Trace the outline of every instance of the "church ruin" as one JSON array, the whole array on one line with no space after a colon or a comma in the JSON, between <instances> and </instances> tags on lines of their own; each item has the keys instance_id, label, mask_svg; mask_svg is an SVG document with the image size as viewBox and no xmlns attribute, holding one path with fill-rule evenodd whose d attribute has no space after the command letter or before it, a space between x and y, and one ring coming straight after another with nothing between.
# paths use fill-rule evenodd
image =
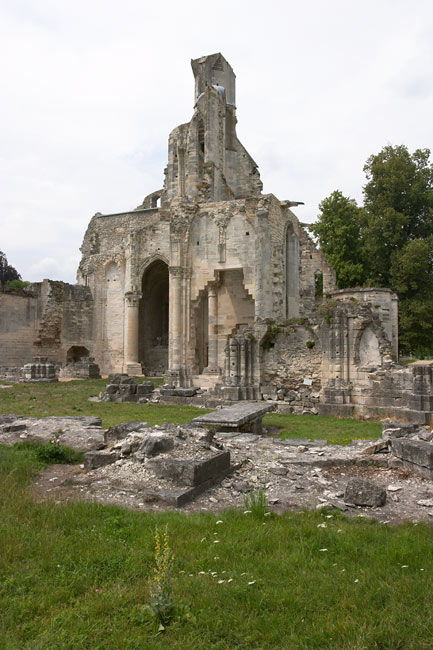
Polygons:
<instances>
[{"instance_id":1,"label":"church ruin","mask_svg":"<svg viewBox=\"0 0 433 650\"><path fill-rule=\"evenodd\" d=\"M167 165L162 189L150 193L136 209L114 214L94 214L84 237L76 285L47 281L32 284L26 293L1 296L3 316L1 366L23 365L33 355L42 355L61 365L87 354L94 358L103 373L123 372L132 375L164 375L174 386L208 388L226 400L274 398L286 403L292 412L330 412L343 415L398 409L423 412L433 410L425 397L416 405L410 396L417 390L426 397L432 384L431 368L423 369L421 378L396 366L398 341L398 298L388 289L336 290L335 273L291 210L298 203L263 194L258 166L236 136L235 73L220 53L191 61L195 82L193 115L190 122L176 127L169 136ZM374 397L384 396L380 406Z\"/></svg>"}]
</instances>

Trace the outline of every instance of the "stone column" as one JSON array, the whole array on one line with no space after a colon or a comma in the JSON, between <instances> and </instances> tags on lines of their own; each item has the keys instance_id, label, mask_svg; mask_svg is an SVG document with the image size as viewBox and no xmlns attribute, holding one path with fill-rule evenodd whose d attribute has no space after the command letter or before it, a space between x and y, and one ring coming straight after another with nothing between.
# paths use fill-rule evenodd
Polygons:
<instances>
[{"instance_id":1,"label":"stone column","mask_svg":"<svg viewBox=\"0 0 433 650\"><path fill-rule=\"evenodd\" d=\"M182 284L181 269L178 267L172 267L170 270L170 288L171 314L171 365L170 370L179 372L181 368L182 331L182 307L181 300Z\"/></svg>"},{"instance_id":2,"label":"stone column","mask_svg":"<svg viewBox=\"0 0 433 650\"><path fill-rule=\"evenodd\" d=\"M125 364L128 375L133 376L142 375L142 369L138 359L139 339L139 303L142 296L141 292L133 291L125 293L126 313L126 325L125 348Z\"/></svg>"},{"instance_id":3,"label":"stone column","mask_svg":"<svg viewBox=\"0 0 433 650\"><path fill-rule=\"evenodd\" d=\"M218 362L218 351L217 328L217 321L218 311L217 307L218 303L217 292L217 283L211 281L208 285L208 361L208 365L203 372L210 374L210 373L215 374L219 373Z\"/></svg>"}]
</instances>

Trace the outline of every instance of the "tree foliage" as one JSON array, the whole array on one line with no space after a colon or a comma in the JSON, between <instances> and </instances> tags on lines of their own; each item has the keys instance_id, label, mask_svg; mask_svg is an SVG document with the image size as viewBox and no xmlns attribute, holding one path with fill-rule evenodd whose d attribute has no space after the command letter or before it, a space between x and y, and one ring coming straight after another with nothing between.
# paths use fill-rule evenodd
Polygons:
<instances>
[{"instance_id":1,"label":"tree foliage","mask_svg":"<svg viewBox=\"0 0 433 650\"><path fill-rule=\"evenodd\" d=\"M354 200L344 197L340 191L334 192L320 204L319 220L309 228L317 237L320 248L336 271L338 287L344 287L359 284L388 287L397 292L399 297L400 329L400 347L406 351L433 350L433 320L431 316L433 305L433 167L428 149L418 149L412 155L404 145L395 146L387 145L378 154L370 156L364 167L367 181L363 189L364 207L358 207Z\"/></svg>"},{"instance_id":2,"label":"tree foliage","mask_svg":"<svg viewBox=\"0 0 433 650\"><path fill-rule=\"evenodd\" d=\"M392 286L391 268L392 257L395 252L401 250L412 240L426 238L433 233L433 166L429 162L430 150L416 150L412 156L404 145L393 147L389 145L368 159L364 168L367 180L364 190L364 217L361 229L366 255L368 261L366 270L371 284L378 286Z\"/></svg>"},{"instance_id":3,"label":"tree foliage","mask_svg":"<svg viewBox=\"0 0 433 650\"><path fill-rule=\"evenodd\" d=\"M17 280L21 280L21 276L13 266L9 265L6 255L0 250L0 283L3 288L8 282Z\"/></svg>"},{"instance_id":4,"label":"tree foliage","mask_svg":"<svg viewBox=\"0 0 433 650\"><path fill-rule=\"evenodd\" d=\"M338 190L323 200L319 207L321 211L318 221L309 228L315 236L321 249L336 272L337 278L337 284L339 288L358 285L364 281L364 270L363 253L360 236L360 209L357 205L355 200L346 197Z\"/></svg>"}]
</instances>

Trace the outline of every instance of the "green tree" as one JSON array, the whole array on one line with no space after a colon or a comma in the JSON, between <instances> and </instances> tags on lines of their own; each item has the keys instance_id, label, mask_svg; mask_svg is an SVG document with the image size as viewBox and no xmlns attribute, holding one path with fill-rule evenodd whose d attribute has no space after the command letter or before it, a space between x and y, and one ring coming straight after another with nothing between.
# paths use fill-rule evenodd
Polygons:
<instances>
[{"instance_id":1,"label":"green tree","mask_svg":"<svg viewBox=\"0 0 433 650\"><path fill-rule=\"evenodd\" d=\"M426 149L418 149L411 155L405 145L394 146L387 145L377 154L370 157L364 167L367 179L364 189L364 206L361 233L365 248L366 270L370 284L377 286L390 286L395 289L392 285L391 266L394 253L404 248L409 241L429 237L433 232L433 166L429 161L430 151Z\"/></svg>"},{"instance_id":2,"label":"green tree","mask_svg":"<svg viewBox=\"0 0 433 650\"><path fill-rule=\"evenodd\" d=\"M421 356L432 351L433 345L433 321L431 317L433 310L433 234L425 239L412 239L403 247L392 254L390 272L390 283L399 296L400 348L404 351L413 352Z\"/></svg>"},{"instance_id":3,"label":"green tree","mask_svg":"<svg viewBox=\"0 0 433 650\"><path fill-rule=\"evenodd\" d=\"M13 266L9 265L6 255L0 250L0 283L3 288L8 282L16 280L21 280L21 276L16 270Z\"/></svg>"},{"instance_id":4,"label":"green tree","mask_svg":"<svg viewBox=\"0 0 433 650\"><path fill-rule=\"evenodd\" d=\"M336 272L338 288L361 285L365 279L364 268L364 259L360 231L362 209L358 207L355 200L344 196L340 191L336 190L321 202L318 221L310 226L310 230L317 239L320 248Z\"/></svg>"}]
</instances>

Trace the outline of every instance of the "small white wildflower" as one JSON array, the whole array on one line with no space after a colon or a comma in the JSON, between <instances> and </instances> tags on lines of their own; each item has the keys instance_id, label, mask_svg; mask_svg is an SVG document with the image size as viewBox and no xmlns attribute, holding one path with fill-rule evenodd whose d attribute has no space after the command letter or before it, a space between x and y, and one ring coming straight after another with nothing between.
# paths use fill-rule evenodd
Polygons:
<instances>
[{"instance_id":1,"label":"small white wildflower","mask_svg":"<svg viewBox=\"0 0 433 650\"><path fill-rule=\"evenodd\" d=\"M325 517L328 519L333 518L333 516L334 515L330 514Z\"/></svg>"},{"instance_id":2,"label":"small white wildflower","mask_svg":"<svg viewBox=\"0 0 433 650\"><path fill-rule=\"evenodd\" d=\"M194 575L195 574L191 573L190 572L189 577L193 577Z\"/></svg>"},{"instance_id":3,"label":"small white wildflower","mask_svg":"<svg viewBox=\"0 0 433 650\"><path fill-rule=\"evenodd\" d=\"M219 560L219 556L214 556L213 560L214 559L215 560Z\"/></svg>"},{"instance_id":4,"label":"small white wildflower","mask_svg":"<svg viewBox=\"0 0 433 650\"><path fill-rule=\"evenodd\" d=\"M216 523L216 525L224 523L222 520L218 520Z\"/></svg>"},{"instance_id":5,"label":"small white wildflower","mask_svg":"<svg viewBox=\"0 0 433 650\"><path fill-rule=\"evenodd\" d=\"M224 582L226 581L222 579L218 581L218 584L226 583Z\"/></svg>"},{"instance_id":6,"label":"small white wildflower","mask_svg":"<svg viewBox=\"0 0 433 650\"><path fill-rule=\"evenodd\" d=\"M421 567L420 571L424 571L423 567L422 569Z\"/></svg>"},{"instance_id":7,"label":"small white wildflower","mask_svg":"<svg viewBox=\"0 0 433 650\"><path fill-rule=\"evenodd\" d=\"M408 568L408 565L401 565L401 568Z\"/></svg>"},{"instance_id":8,"label":"small white wildflower","mask_svg":"<svg viewBox=\"0 0 433 650\"><path fill-rule=\"evenodd\" d=\"M204 571L200 571L199 573L200 575L204 575L207 573Z\"/></svg>"},{"instance_id":9,"label":"small white wildflower","mask_svg":"<svg viewBox=\"0 0 433 650\"><path fill-rule=\"evenodd\" d=\"M317 525L317 528L327 528L327 524L325 523L321 523Z\"/></svg>"},{"instance_id":10,"label":"small white wildflower","mask_svg":"<svg viewBox=\"0 0 433 650\"><path fill-rule=\"evenodd\" d=\"M201 543L204 543L202 542L206 541L206 537L204 537L201 539Z\"/></svg>"},{"instance_id":11,"label":"small white wildflower","mask_svg":"<svg viewBox=\"0 0 433 650\"><path fill-rule=\"evenodd\" d=\"M249 510L246 510L242 513L245 514L249 514L253 511Z\"/></svg>"},{"instance_id":12,"label":"small white wildflower","mask_svg":"<svg viewBox=\"0 0 433 650\"><path fill-rule=\"evenodd\" d=\"M180 570L179 572L180 574L184 574L186 572L184 570Z\"/></svg>"},{"instance_id":13,"label":"small white wildflower","mask_svg":"<svg viewBox=\"0 0 433 650\"><path fill-rule=\"evenodd\" d=\"M329 550L326 548L321 548L323 549L319 549L319 552L326 552Z\"/></svg>"},{"instance_id":14,"label":"small white wildflower","mask_svg":"<svg viewBox=\"0 0 433 650\"><path fill-rule=\"evenodd\" d=\"M219 540L214 540L213 544L214 542L214 544L219 543Z\"/></svg>"},{"instance_id":15,"label":"small white wildflower","mask_svg":"<svg viewBox=\"0 0 433 650\"><path fill-rule=\"evenodd\" d=\"M341 571L341 572L345 572L346 570L344 567Z\"/></svg>"},{"instance_id":16,"label":"small white wildflower","mask_svg":"<svg viewBox=\"0 0 433 650\"><path fill-rule=\"evenodd\" d=\"M273 513L270 512L266 512L265 514L264 512L264 516L269 516Z\"/></svg>"},{"instance_id":17,"label":"small white wildflower","mask_svg":"<svg viewBox=\"0 0 433 650\"><path fill-rule=\"evenodd\" d=\"M242 572L244 573L241 573L241 577L242 576L246 575L246 572Z\"/></svg>"},{"instance_id":18,"label":"small white wildflower","mask_svg":"<svg viewBox=\"0 0 433 650\"><path fill-rule=\"evenodd\" d=\"M217 575L217 572L211 572L209 573L213 576Z\"/></svg>"},{"instance_id":19,"label":"small white wildflower","mask_svg":"<svg viewBox=\"0 0 433 650\"><path fill-rule=\"evenodd\" d=\"M337 532L337 533L341 533L344 531L342 529L338 529Z\"/></svg>"},{"instance_id":20,"label":"small white wildflower","mask_svg":"<svg viewBox=\"0 0 433 650\"><path fill-rule=\"evenodd\" d=\"M354 582L355 583L359 583L359 579L355 579Z\"/></svg>"},{"instance_id":21,"label":"small white wildflower","mask_svg":"<svg viewBox=\"0 0 433 650\"><path fill-rule=\"evenodd\" d=\"M229 583L231 583L233 580L233 578L231 578L226 581Z\"/></svg>"},{"instance_id":22,"label":"small white wildflower","mask_svg":"<svg viewBox=\"0 0 433 650\"><path fill-rule=\"evenodd\" d=\"M256 580L251 580L253 581L249 581L248 584L248 585L252 585L256 583Z\"/></svg>"}]
</instances>

